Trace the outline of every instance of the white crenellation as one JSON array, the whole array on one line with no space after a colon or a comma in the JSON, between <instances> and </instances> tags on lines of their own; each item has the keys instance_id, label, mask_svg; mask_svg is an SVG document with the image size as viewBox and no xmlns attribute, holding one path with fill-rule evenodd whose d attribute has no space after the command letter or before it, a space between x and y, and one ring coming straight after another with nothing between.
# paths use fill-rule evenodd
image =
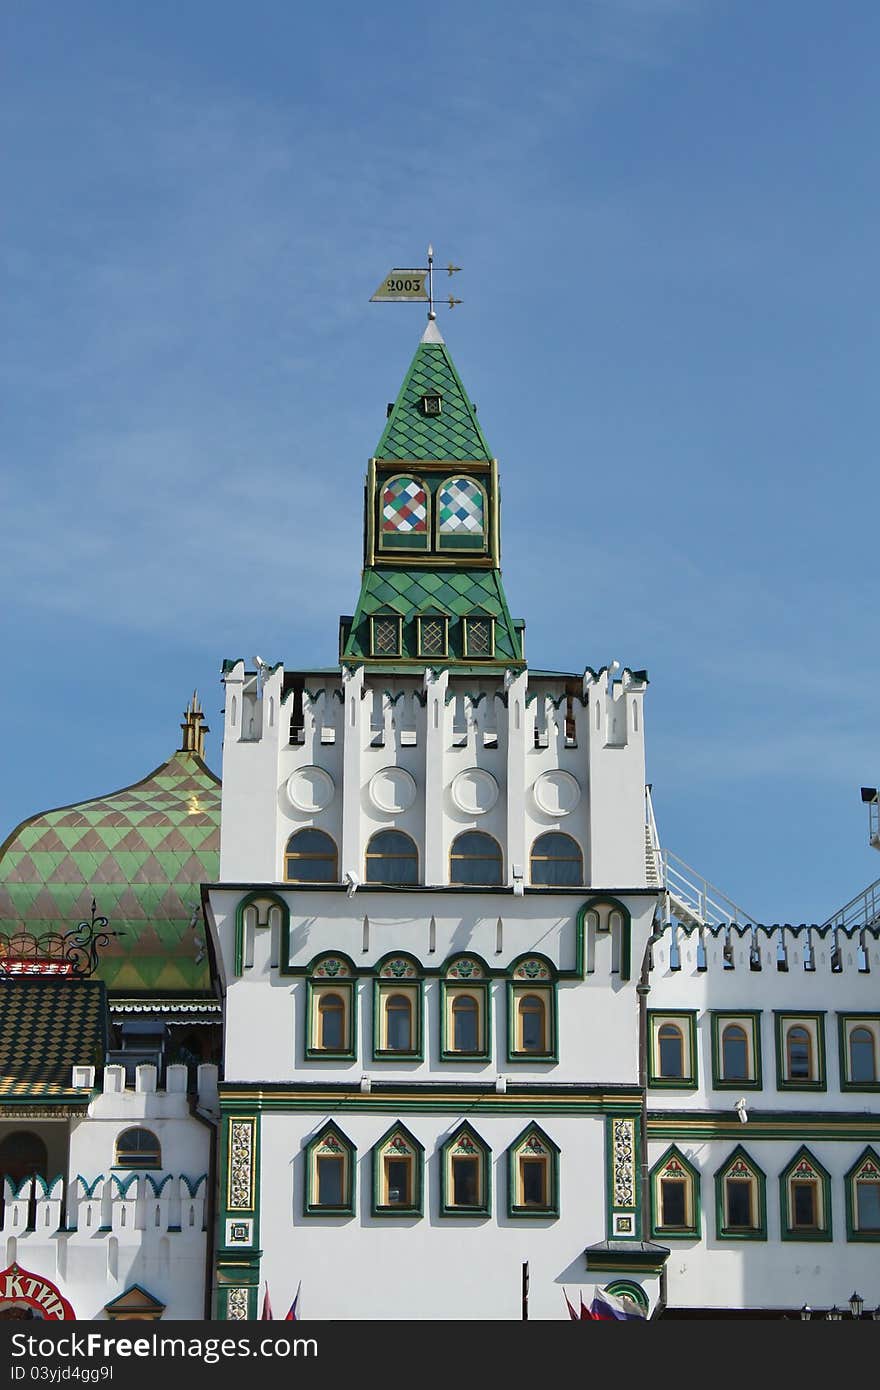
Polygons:
<instances>
[{"instance_id":1,"label":"white crenellation","mask_svg":"<svg viewBox=\"0 0 880 1390\"><path fill-rule=\"evenodd\" d=\"M627 671L612 681L607 670L585 673L581 693L571 695L570 680L510 672L504 680L428 669L396 678L345 668L338 677L305 677L301 721L291 742L293 690L283 698L284 673L280 665L259 681L240 661L227 672L220 880L280 883L284 878L284 854L288 839L298 828L319 827L333 838L338 850L340 881L347 872L364 880L366 846L376 830L395 827L411 835L419 848L421 881L432 887L449 882L449 851L455 835L466 829L482 829L499 840L506 884L529 884L531 845L540 834L556 830L572 836L582 849L586 885L622 888L647 886L642 808L644 792L643 683ZM402 768L412 776L417 791L411 805L388 812L370 794L370 779L386 768ZM474 768L491 775L498 792L493 806L464 811L451 792L456 777ZM538 779L557 770L569 774L580 791L575 805L550 814L534 794ZM292 773L314 767L329 777L333 792L319 804L295 805L287 791ZM278 710L278 718L263 717L270 700Z\"/></svg>"}]
</instances>

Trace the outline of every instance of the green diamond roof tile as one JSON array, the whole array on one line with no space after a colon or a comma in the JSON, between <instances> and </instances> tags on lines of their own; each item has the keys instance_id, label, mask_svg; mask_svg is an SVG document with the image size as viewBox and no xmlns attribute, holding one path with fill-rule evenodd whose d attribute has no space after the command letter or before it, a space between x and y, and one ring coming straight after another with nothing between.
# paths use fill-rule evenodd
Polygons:
<instances>
[{"instance_id":1,"label":"green diamond roof tile","mask_svg":"<svg viewBox=\"0 0 880 1390\"><path fill-rule=\"evenodd\" d=\"M18 827L0 848L0 932L9 933L23 929L37 935L52 931L66 931L88 917L92 896L118 936L102 954L97 975L112 989L150 989L165 967L171 972L163 987L204 993L212 989L207 954L192 921L200 900L200 883L217 879L219 869L220 780L194 755L180 751L142 781L115 794L36 815Z\"/></svg>"},{"instance_id":2,"label":"green diamond roof tile","mask_svg":"<svg viewBox=\"0 0 880 1390\"><path fill-rule=\"evenodd\" d=\"M418 347L376 449L376 457L385 459L452 460L490 460L492 456L476 417L476 412L464 389L444 342L421 342ZM438 416L425 416L420 403L425 394L441 395L441 410Z\"/></svg>"}]
</instances>

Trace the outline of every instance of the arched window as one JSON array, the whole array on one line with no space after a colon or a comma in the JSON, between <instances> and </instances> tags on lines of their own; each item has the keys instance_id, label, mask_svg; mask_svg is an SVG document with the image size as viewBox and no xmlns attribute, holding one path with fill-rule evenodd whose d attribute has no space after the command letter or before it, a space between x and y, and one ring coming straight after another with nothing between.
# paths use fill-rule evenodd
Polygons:
<instances>
[{"instance_id":1,"label":"arched window","mask_svg":"<svg viewBox=\"0 0 880 1390\"><path fill-rule=\"evenodd\" d=\"M682 1031L677 1025L670 1023L663 1023L658 1030L659 1074L661 1078L675 1078L684 1076L684 1043Z\"/></svg>"},{"instance_id":2,"label":"arched window","mask_svg":"<svg viewBox=\"0 0 880 1390\"><path fill-rule=\"evenodd\" d=\"M497 841L485 832L469 831L458 835L452 844L450 852L450 883L462 885L484 885L493 886L501 884L503 867L501 850Z\"/></svg>"},{"instance_id":3,"label":"arched window","mask_svg":"<svg viewBox=\"0 0 880 1390\"><path fill-rule=\"evenodd\" d=\"M373 835L367 845L365 877L367 883L404 886L417 884L419 875L418 852L414 842L406 833L396 830L384 830Z\"/></svg>"},{"instance_id":4,"label":"arched window","mask_svg":"<svg viewBox=\"0 0 880 1390\"><path fill-rule=\"evenodd\" d=\"M538 837L533 843L531 853L531 886L561 887L566 886L581 886L584 881L582 852L576 841L566 834L559 832L549 832Z\"/></svg>"},{"instance_id":5,"label":"arched window","mask_svg":"<svg viewBox=\"0 0 880 1390\"><path fill-rule=\"evenodd\" d=\"M161 1169L161 1150L158 1138L153 1132L145 1128L133 1127L124 1131L118 1136L115 1147L114 1166L131 1169Z\"/></svg>"},{"instance_id":6,"label":"arched window","mask_svg":"<svg viewBox=\"0 0 880 1390\"><path fill-rule=\"evenodd\" d=\"M35 1132L24 1130L17 1130L6 1135L0 1144L0 1179L7 1176L16 1187L27 1177L37 1175L48 1179L48 1156L46 1144Z\"/></svg>"},{"instance_id":7,"label":"arched window","mask_svg":"<svg viewBox=\"0 0 880 1390\"><path fill-rule=\"evenodd\" d=\"M385 1050L410 1053L413 1047L413 1027L412 998L409 994L396 993L385 996Z\"/></svg>"},{"instance_id":8,"label":"arched window","mask_svg":"<svg viewBox=\"0 0 880 1390\"><path fill-rule=\"evenodd\" d=\"M877 1080L874 1034L871 1029L863 1026L852 1028L849 1038L850 1082L874 1084Z\"/></svg>"},{"instance_id":9,"label":"arched window","mask_svg":"<svg viewBox=\"0 0 880 1390\"><path fill-rule=\"evenodd\" d=\"M334 993L321 993L317 1003L319 1024L318 1037L318 1047L323 1050L340 1051L345 1048L345 1003L341 995Z\"/></svg>"},{"instance_id":10,"label":"arched window","mask_svg":"<svg viewBox=\"0 0 880 1390\"><path fill-rule=\"evenodd\" d=\"M338 882L338 858L336 845L331 836L319 829L309 828L300 830L291 835L287 843L285 854L285 880L289 882L307 883L316 882Z\"/></svg>"},{"instance_id":11,"label":"arched window","mask_svg":"<svg viewBox=\"0 0 880 1390\"><path fill-rule=\"evenodd\" d=\"M807 1029L801 1026L790 1027L786 1035L787 1080L812 1080L812 1048L810 1035Z\"/></svg>"},{"instance_id":12,"label":"arched window","mask_svg":"<svg viewBox=\"0 0 880 1390\"><path fill-rule=\"evenodd\" d=\"M457 1052L476 1052L480 1049L479 1008L477 999L472 995L461 993L452 998L452 1019L453 1050Z\"/></svg>"},{"instance_id":13,"label":"arched window","mask_svg":"<svg viewBox=\"0 0 880 1390\"><path fill-rule=\"evenodd\" d=\"M546 1013L545 1000L541 995L529 993L520 996L518 1000L518 1051L540 1053L546 1051Z\"/></svg>"},{"instance_id":14,"label":"arched window","mask_svg":"<svg viewBox=\"0 0 880 1390\"><path fill-rule=\"evenodd\" d=\"M743 1080L749 1079L748 1037L744 1028L738 1024L729 1024L724 1029L722 1035L722 1072L724 1081Z\"/></svg>"}]
</instances>

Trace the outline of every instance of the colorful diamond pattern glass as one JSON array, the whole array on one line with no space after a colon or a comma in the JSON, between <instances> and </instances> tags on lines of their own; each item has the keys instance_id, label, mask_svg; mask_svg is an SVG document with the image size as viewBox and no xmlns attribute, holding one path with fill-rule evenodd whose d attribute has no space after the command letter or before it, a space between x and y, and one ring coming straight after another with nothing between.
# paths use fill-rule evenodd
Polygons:
<instances>
[{"instance_id":1,"label":"colorful diamond pattern glass","mask_svg":"<svg viewBox=\"0 0 880 1390\"><path fill-rule=\"evenodd\" d=\"M408 478L397 478L389 482L383 491L382 522L382 531L396 533L425 532L427 528L427 501L424 488L415 480Z\"/></svg>"},{"instance_id":2,"label":"colorful diamond pattern glass","mask_svg":"<svg viewBox=\"0 0 880 1390\"><path fill-rule=\"evenodd\" d=\"M483 494L478 485L466 478L453 478L443 485L438 494L439 518L439 529L441 533L464 532L475 535L482 535L484 527L484 515Z\"/></svg>"}]
</instances>

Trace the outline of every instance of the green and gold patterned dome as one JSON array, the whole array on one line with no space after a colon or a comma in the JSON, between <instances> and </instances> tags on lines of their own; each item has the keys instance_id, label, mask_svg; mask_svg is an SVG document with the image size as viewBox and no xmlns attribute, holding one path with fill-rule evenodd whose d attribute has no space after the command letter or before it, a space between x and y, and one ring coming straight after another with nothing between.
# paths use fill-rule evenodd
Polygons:
<instances>
[{"instance_id":1,"label":"green and gold patterned dome","mask_svg":"<svg viewBox=\"0 0 880 1390\"><path fill-rule=\"evenodd\" d=\"M220 781L203 761L203 715L195 695L186 713L182 748L138 783L108 795L35 815L21 823L0 847L0 931L1 935L63 933L89 917L93 897L99 913L109 919L109 930L120 933L101 954L97 974L113 996L188 997L213 995L209 957L204 937L200 906L200 883L216 880L219 868Z\"/></svg>"}]
</instances>

